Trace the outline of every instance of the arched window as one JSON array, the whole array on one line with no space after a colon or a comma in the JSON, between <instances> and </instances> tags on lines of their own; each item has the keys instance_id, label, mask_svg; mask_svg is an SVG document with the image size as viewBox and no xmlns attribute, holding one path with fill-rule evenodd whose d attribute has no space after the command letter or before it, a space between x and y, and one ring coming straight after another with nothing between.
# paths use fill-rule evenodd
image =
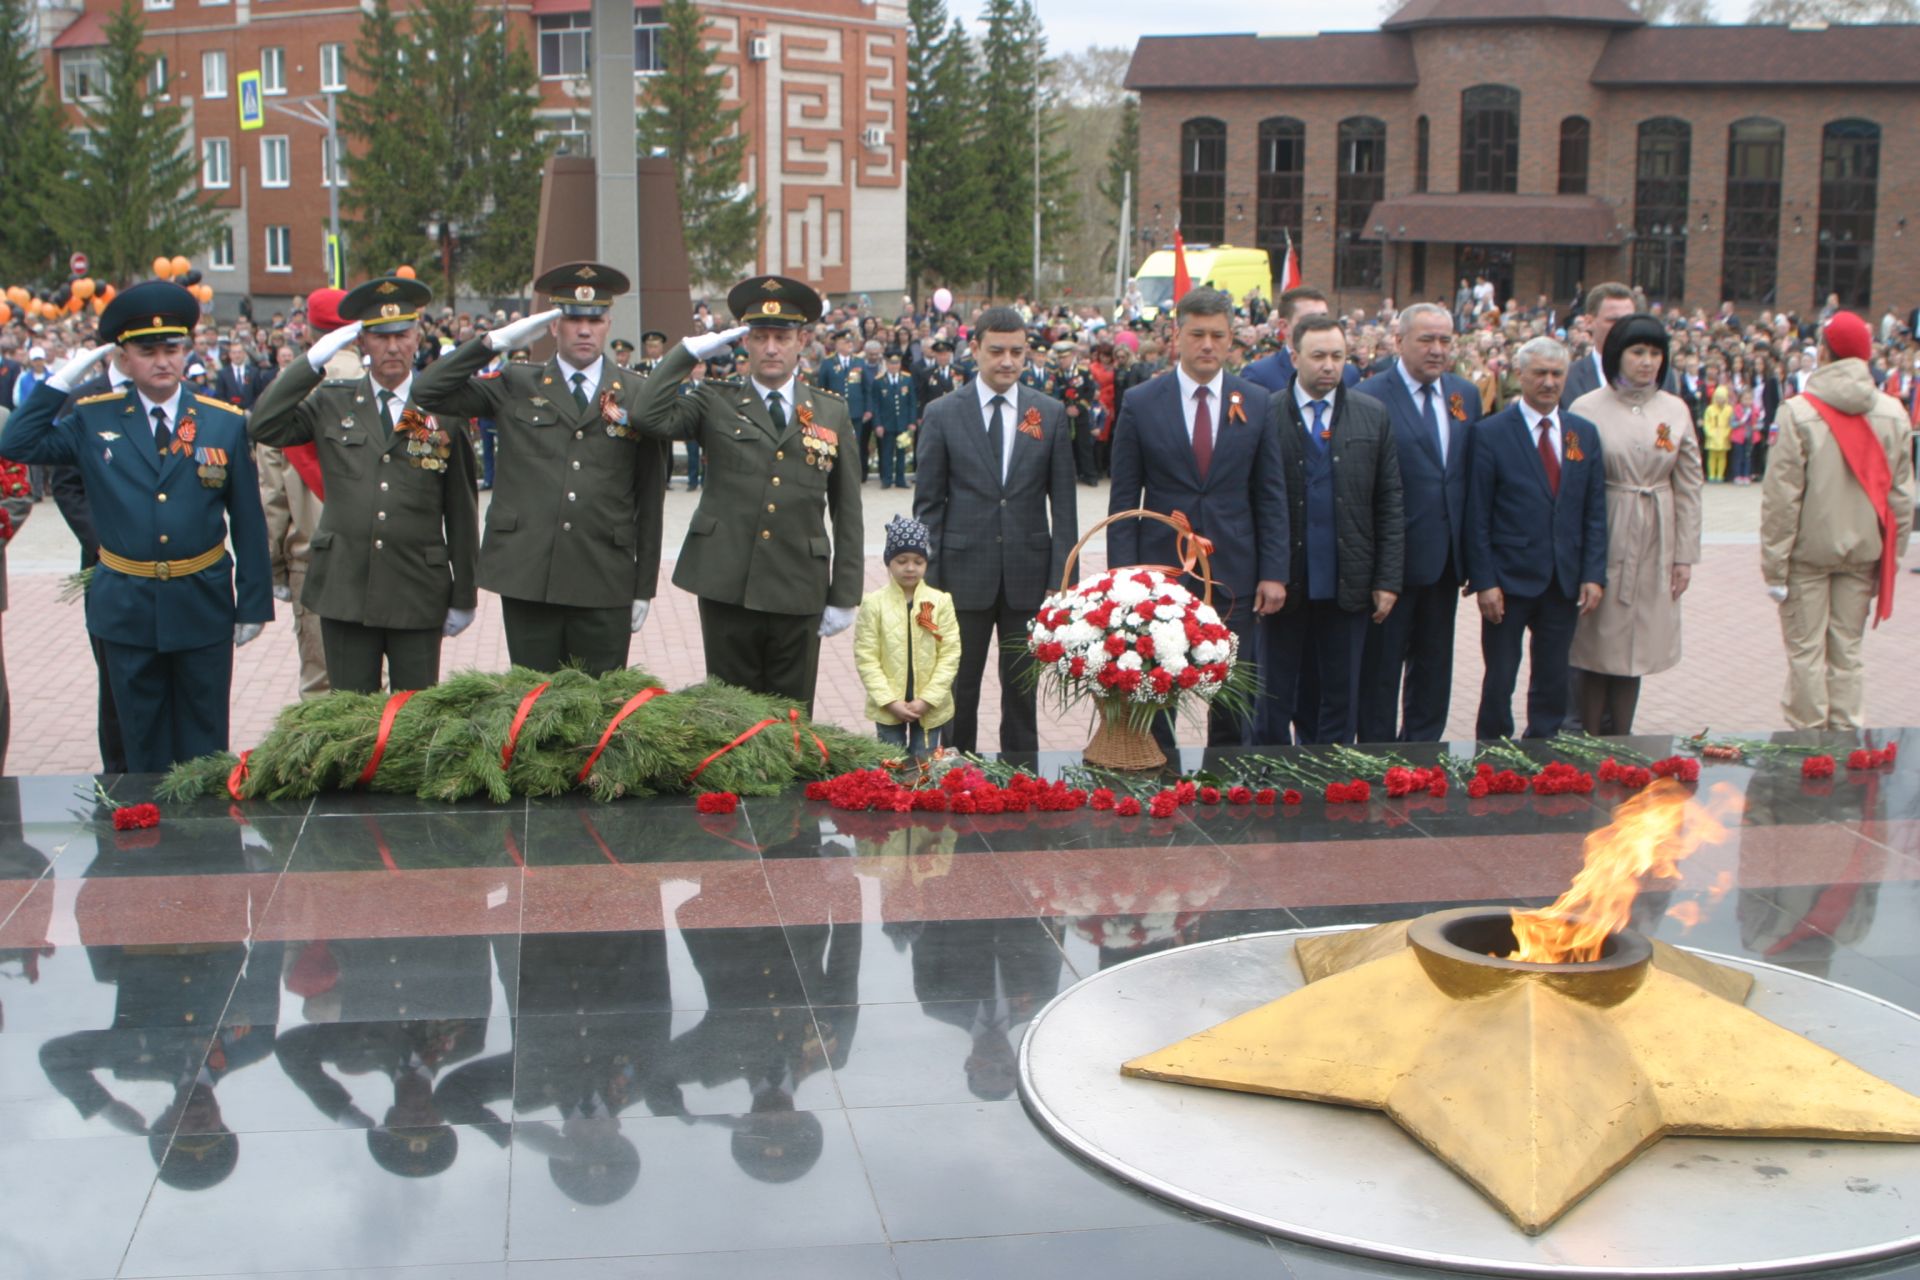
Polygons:
<instances>
[{"instance_id":1,"label":"arched window","mask_svg":"<svg viewBox=\"0 0 1920 1280\"><path fill-rule=\"evenodd\" d=\"M1305 157L1305 125L1292 117L1275 117L1260 121L1258 139L1258 193L1256 213L1256 246L1267 250L1275 273L1282 271L1289 237L1297 252L1302 236Z\"/></svg>"},{"instance_id":2,"label":"arched window","mask_svg":"<svg viewBox=\"0 0 1920 1280\"><path fill-rule=\"evenodd\" d=\"M1720 299L1773 304L1776 295L1785 132L1784 124L1772 119L1748 118L1730 125L1723 239L1723 275Z\"/></svg>"},{"instance_id":3,"label":"arched window","mask_svg":"<svg viewBox=\"0 0 1920 1280\"><path fill-rule=\"evenodd\" d=\"M1414 190L1417 194L1429 191L1430 179L1430 118L1423 114L1416 119L1416 144Z\"/></svg>"},{"instance_id":4,"label":"arched window","mask_svg":"<svg viewBox=\"0 0 1920 1280\"><path fill-rule=\"evenodd\" d=\"M1459 191L1509 193L1517 191L1519 146L1520 92L1512 87L1500 85L1479 85L1462 91Z\"/></svg>"},{"instance_id":5,"label":"arched window","mask_svg":"<svg viewBox=\"0 0 1920 1280\"><path fill-rule=\"evenodd\" d=\"M1690 175L1690 125L1684 120L1666 117L1643 121L1638 128L1635 192L1635 233L1632 282L1654 300L1681 300L1685 292L1687 223Z\"/></svg>"},{"instance_id":6,"label":"arched window","mask_svg":"<svg viewBox=\"0 0 1920 1280\"><path fill-rule=\"evenodd\" d=\"M1580 116L1569 116L1562 121L1560 131L1558 194L1587 194L1588 180L1590 159L1591 125L1587 118Z\"/></svg>"},{"instance_id":7,"label":"arched window","mask_svg":"<svg viewBox=\"0 0 1920 1280\"><path fill-rule=\"evenodd\" d=\"M1211 118L1197 118L1184 122L1181 133L1180 225L1184 240L1196 243L1219 243L1225 240L1227 128L1223 121Z\"/></svg>"},{"instance_id":8,"label":"arched window","mask_svg":"<svg viewBox=\"0 0 1920 1280\"><path fill-rule=\"evenodd\" d=\"M1864 308L1870 305L1881 132L1879 125L1859 118L1829 122L1823 132L1819 219L1816 252L1815 302L1822 305L1829 294L1838 294L1842 306Z\"/></svg>"},{"instance_id":9,"label":"arched window","mask_svg":"<svg viewBox=\"0 0 1920 1280\"><path fill-rule=\"evenodd\" d=\"M1386 157L1386 124L1375 117L1351 117L1339 122L1336 197L1335 288L1378 292L1382 287L1382 244L1362 239L1371 234L1366 221L1371 208L1384 197Z\"/></svg>"}]
</instances>

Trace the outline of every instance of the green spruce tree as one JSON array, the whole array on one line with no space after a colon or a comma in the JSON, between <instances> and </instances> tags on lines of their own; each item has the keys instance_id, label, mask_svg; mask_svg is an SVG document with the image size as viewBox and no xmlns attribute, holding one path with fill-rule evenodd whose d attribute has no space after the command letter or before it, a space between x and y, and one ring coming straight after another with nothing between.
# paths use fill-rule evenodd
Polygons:
<instances>
[{"instance_id":1,"label":"green spruce tree","mask_svg":"<svg viewBox=\"0 0 1920 1280\"><path fill-rule=\"evenodd\" d=\"M0 0L0 100L11 104L7 127L0 130L0 229L0 284L50 284L66 275L62 239L47 217L48 202L68 182L74 159L60 108L42 70L42 59L27 35L27 23L32 7L28 0Z\"/></svg>"},{"instance_id":2,"label":"green spruce tree","mask_svg":"<svg viewBox=\"0 0 1920 1280\"><path fill-rule=\"evenodd\" d=\"M1078 205L1067 184L1073 158L1051 142L1060 125L1047 119L1050 94L1045 81L1044 37L1032 0L987 0L980 83L980 140L976 150L985 177L984 208L989 227L984 229L982 270L989 294L1002 297L1023 291L1036 293L1040 284L1032 279L1035 150L1039 149L1039 195L1043 261L1049 243L1069 229ZM1041 113L1037 141L1034 124L1036 105Z\"/></svg>"},{"instance_id":3,"label":"green spruce tree","mask_svg":"<svg viewBox=\"0 0 1920 1280\"><path fill-rule=\"evenodd\" d=\"M482 177L483 205L465 276L476 291L489 296L520 295L530 287L531 267L535 256L541 183L550 144L538 136L538 72L526 44L512 38L504 22L489 20L479 39L479 63L486 72L478 89L482 109L475 137L476 170Z\"/></svg>"},{"instance_id":4,"label":"green spruce tree","mask_svg":"<svg viewBox=\"0 0 1920 1280\"><path fill-rule=\"evenodd\" d=\"M673 163L691 275L695 285L720 286L731 282L752 261L759 236L761 205L753 192L743 189L747 138L737 129L741 108L723 108L723 83L713 70L714 55L704 42L704 20L691 0L670 0L662 7L665 24L661 46L664 69L647 79L637 122L640 152L664 154Z\"/></svg>"},{"instance_id":5,"label":"green spruce tree","mask_svg":"<svg viewBox=\"0 0 1920 1280\"><path fill-rule=\"evenodd\" d=\"M199 188L200 160L190 144L185 111L177 102L151 93L156 56L144 47L145 26L132 0L126 0L108 20L102 66L104 85L100 98L81 107L83 125L90 135L88 154L49 211L68 244L84 249L92 260L94 275L121 282L145 278L153 258L162 254L194 257L209 248L225 224L222 214Z\"/></svg>"},{"instance_id":6,"label":"green spruce tree","mask_svg":"<svg viewBox=\"0 0 1920 1280\"><path fill-rule=\"evenodd\" d=\"M383 273L403 264L430 270L438 266L437 246L425 235L431 212L427 169L430 161L421 136L420 118L426 114L410 77L409 41L392 11L390 0L377 0L364 15L349 63L353 88L341 96L338 107L348 185L340 193L349 218L346 255L350 277Z\"/></svg>"},{"instance_id":7,"label":"green spruce tree","mask_svg":"<svg viewBox=\"0 0 1920 1280\"><path fill-rule=\"evenodd\" d=\"M974 149L978 126L973 48L964 27L955 20L949 29L945 0L909 0L911 30L907 72L907 249L909 278L916 298L928 280L953 286L973 281L981 272L977 222L985 195L980 160Z\"/></svg>"}]
</instances>

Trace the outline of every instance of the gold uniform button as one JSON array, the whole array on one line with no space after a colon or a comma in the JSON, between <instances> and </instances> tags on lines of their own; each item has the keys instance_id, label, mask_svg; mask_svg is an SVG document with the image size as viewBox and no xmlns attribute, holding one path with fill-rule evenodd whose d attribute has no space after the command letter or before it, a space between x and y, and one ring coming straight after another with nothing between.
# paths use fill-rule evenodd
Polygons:
<instances>
[{"instance_id":1,"label":"gold uniform button","mask_svg":"<svg viewBox=\"0 0 1920 1280\"><path fill-rule=\"evenodd\" d=\"M562 527L563 531L570 531L572 526L570 522L563 522Z\"/></svg>"},{"instance_id":2,"label":"gold uniform button","mask_svg":"<svg viewBox=\"0 0 1920 1280\"><path fill-rule=\"evenodd\" d=\"M771 532L768 530L763 530L760 536L764 540L770 540L771 536Z\"/></svg>"},{"instance_id":3,"label":"gold uniform button","mask_svg":"<svg viewBox=\"0 0 1920 1280\"><path fill-rule=\"evenodd\" d=\"M382 455L381 462L384 465L390 463L391 457Z\"/></svg>"},{"instance_id":4,"label":"gold uniform button","mask_svg":"<svg viewBox=\"0 0 1920 1280\"><path fill-rule=\"evenodd\" d=\"M169 543L169 536L165 534L160 534L158 540L162 545Z\"/></svg>"},{"instance_id":5,"label":"gold uniform button","mask_svg":"<svg viewBox=\"0 0 1920 1280\"><path fill-rule=\"evenodd\" d=\"M777 450L775 456L777 460L784 460L784 450Z\"/></svg>"},{"instance_id":6,"label":"gold uniform button","mask_svg":"<svg viewBox=\"0 0 1920 1280\"><path fill-rule=\"evenodd\" d=\"M375 550L379 550L383 549L384 544L382 540L376 539L373 544Z\"/></svg>"},{"instance_id":7,"label":"gold uniform button","mask_svg":"<svg viewBox=\"0 0 1920 1280\"><path fill-rule=\"evenodd\" d=\"M381 492L388 491L389 487L388 482L381 482L379 486Z\"/></svg>"},{"instance_id":8,"label":"gold uniform button","mask_svg":"<svg viewBox=\"0 0 1920 1280\"><path fill-rule=\"evenodd\" d=\"M776 505L770 502L767 506L767 510L770 514L776 511Z\"/></svg>"},{"instance_id":9,"label":"gold uniform button","mask_svg":"<svg viewBox=\"0 0 1920 1280\"><path fill-rule=\"evenodd\" d=\"M771 479L771 484L777 488L781 483L781 477L776 476Z\"/></svg>"},{"instance_id":10,"label":"gold uniform button","mask_svg":"<svg viewBox=\"0 0 1920 1280\"><path fill-rule=\"evenodd\" d=\"M566 494L568 502L572 502L576 501L576 494L570 491Z\"/></svg>"},{"instance_id":11,"label":"gold uniform button","mask_svg":"<svg viewBox=\"0 0 1920 1280\"><path fill-rule=\"evenodd\" d=\"M572 469L576 471L580 470L581 466L581 462L578 460L574 460L571 464Z\"/></svg>"},{"instance_id":12,"label":"gold uniform button","mask_svg":"<svg viewBox=\"0 0 1920 1280\"><path fill-rule=\"evenodd\" d=\"M157 495L157 501L163 503L168 502L168 495L165 493L161 493Z\"/></svg>"},{"instance_id":13,"label":"gold uniform button","mask_svg":"<svg viewBox=\"0 0 1920 1280\"><path fill-rule=\"evenodd\" d=\"M584 432L577 430L574 434L575 440L580 440L584 438Z\"/></svg>"},{"instance_id":14,"label":"gold uniform button","mask_svg":"<svg viewBox=\"0 0 1920 1280\"><path fill-rule=\"evenodd\" d=\"M383 511L381 511L376 513L377 520L383 521L387 518L387 514Z\"/></svg>"}]
</instances>

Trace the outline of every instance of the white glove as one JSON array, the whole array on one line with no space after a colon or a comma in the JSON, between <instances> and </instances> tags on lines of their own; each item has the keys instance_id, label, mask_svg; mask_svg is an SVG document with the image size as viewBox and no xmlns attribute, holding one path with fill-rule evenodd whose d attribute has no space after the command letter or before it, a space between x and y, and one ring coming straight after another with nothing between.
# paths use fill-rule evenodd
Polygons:
<instances>
[{"instance_id":1,"label":"white glove","mask_svg":"<svg viewBox=\"0 0 1920 1280\"><path fill-rule=\"evenodd\" d=\"M243 646L255 639L261 634L264 624L258 623L236 623L234 629L234 644L236 648Z\"/></svg>"},{"instance_id":2,"label":"white glove","mask_svg":"<svg viewBox=\"0 0 1920 1280\"><path fill-rule=\"evenodd\" d=\"M46 384L62 391L68 391L85 380L94 366L106 359L115 350L114 345L104 343L82 352L66 361L48 377Z\"/></svg>"},{"instance_id":3,"label":"white glove","mask_svg":"<svg viewBox=\"0 0 1920 1280\"><path fill-rule=\"evenodd\" d=\"M712 358L741 340L748 331L748 326L741 325L721 332L687 336L682 341L683 346L697 359L704 360Z\"/></svg>"},{"instance_id":4,"label":"white glove","mask_svg":"<svg viewBox=\"0 0 1920 1280\"><path fill-rule=\"evenodd\" d=\"M290 585L282 584L277 584L272 587L272 594L275 599L284 602L291 602L292 596Z\"/></svg>"},{"instance_id":5,"label":"white glove","mask_svg":"<svg viewBox=\"0 0 1920 1280\"><path fill-rule=\"evenodd\" d=\"M310 366L315 372L323 372L330 359L357 339L363 329L363 323L357 320L318 338L308 350L307 359Z\"/></svg>"},{"instance_id":6,"label":"white glove","mask_svg":"<svg viewBox=\"0 0 1920 1280\"><path fill-rule=\"evenodd\" d=\"M818 632L820 637L827 638L839 634L853 625L856 615L856 609L828 606L824 609Z\"/></svg>"},{"instance_id":7,"label":"white glove","mask_svg":"<svg viewBox=\"0 0 1920 1280\"><path fill-rule=\"evenodd\" d=\"M1767 594L1777 604L1784 604L1788 597L1788 588L1784 586L1774 586L1767 589Z\"/></svg>"},{"instance_id":8,"label":"white glove","mask_svg":"<svg viewBox=\"0 0 1920 1280\"><path fill-rule=\"evenodd\" d=\"M457 636L471 625L477 611L469 609L449 609L443 627L443 636L448 637Z\"/></svg>"},{"instance_id":9,"label":"white glove","mask_svg":"<svg viewBox=\"0 0 1920 1280\"><path fill-rule=\"evenodd\" d=\"M650 600L637 599L632 602L630 631L636 633L641 630L650 610Z\"/></svg>"},{"instance_id":10,"label":"white glove","mask_svg":"<svg viewBox=\"0 0 1920 1280\"><path fill-rule=\"evenodd\" d=\"M527 341L544 332L551 321L561 316L560 309L554 308L530 316L522 320L490 331L485 337L488 347L496 352L505 353L526 345Z\"/></svg>"}]
</instances>

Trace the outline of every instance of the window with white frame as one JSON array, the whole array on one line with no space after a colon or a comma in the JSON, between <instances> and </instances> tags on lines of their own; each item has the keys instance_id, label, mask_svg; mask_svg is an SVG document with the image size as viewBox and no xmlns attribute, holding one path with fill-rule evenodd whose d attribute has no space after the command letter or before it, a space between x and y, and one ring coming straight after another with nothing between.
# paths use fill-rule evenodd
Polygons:
<instances>
[{"instance_id":1,"label":"window with white frame","mask_svg":"<svg viewBox=\"0 0 1920 1280\"><path fill-rule=\"evenodd\" d=\"M320 87L323 92L337 92L346 90L346 70L345 47L344 43L327 43L321 45L319 51L320 73Z\"/></svg>"},{"instance_id":2,"label":"window with white frame","mask_svg":"<svg viewBox=\"0 0 1920 1280\"><path fill-rule=\"evenodd\" d=\"M104 48L89 48L60 53L61 94L63 102L98 100L106 91L107 84L103 60Z\"/></svg>"},{"instance_id":3,"label":"window with white frame","mask_svg":"<svg viewBox=\"0 0 1920 1280\"><path fill-rule=\"evenodd\" d=\"M322 145L322 177L321 186L326 187L347 185L347 176L343 164L335 152L334 139L323 137L321 141Z\"/></svg>"},{"instance_id":4,"label":"window with white frame","mask_svg":"<svg viewBox=\"0 0 1920 1280\"><path fill-rule=\"evenodd\" d=\"M270 272L291 272L292 266L290 227L285 225L266 226L265 240L266 270Z\"/></svg>"},{"instance_id":5,"label":"window with white frame","mask_svg":"<svg viewBox=\"0 0 1920 1280\"><path fill-rule=\"evenodd\" d=\"M211 99L228 97L228 70L227 53L224 49L203 51L202 62L203 97Z\"/></svg>"},{"instance_id":6,"label":"window with white frame","mask_svg":"<svg viewBox=\"0 0 1920 1280\"><path fill-rule=\"evenodd\" d=\"M234 239L231 225L222 227L216 236L211 249L210 268L216 270L233 270L235 266Z\"/></svg>"},{"instance_id":7,"label":"window with white frame","mask_svg":"<svg viewBox=\"0 0 1920 1280\"><path fill-rule=\"evenodd\" d=\"M541 15L538 20L540 75L544 78L553 79L578 77L587 75L591 49L591 14L587 12Z\"/></svg>"},{"instance_id":8,"label":"window with white frame","mask_svg":"<svg viewBox=\"0 0 1920 1280\"><path fill-rule=\"evenodd\" d=\"M286 88L285 47L264 47L261 52L261 76L262 92L269 94L285 94Z\"/></svg>"},{"instance_id":9,"label":"window with white frame","mask_svg":"<svg viewBox=\"0 0 1920 1280\"><path fill-rule=\"evenodd\" d=\"M155 55L150 67L147 87L149 96L160 98L168 97L170 90L169 64L166 55Z\"/></svg>"},{"instance_id":10,"label":"window with white frame","mask_svg":"<svg viewBox=\"0 0 1920 1280\"><path fill-rule=\"evenodd\" d=\"M144 9L150 11L158 11L171 10L174 6L173 0L143 0Z\"/></svg>"},{"instance_id":11,"label":"window with white frame","mask_svg":"<svg viewBox=\"0 0 1920 1280\"><path fill-rule=\"evenodd\" d=\"M201 143L202 159L202 186L209 189L228 188L231 184L230 143L227 138L203 138Z\"/></svg>"},{"instance_id":12,"label":"window with white frame","mask_svg":"<svg viewBox=\"0 0 1920 1280\"><path fill-rule=\"evenodd\" d=\"M634 37L635 71L637 75L654 74L664 69L663 44L667 29L662 8L657 6L636 7Z\"/></svg>"},{"instance_id":13,"label":"window with white frame","mask_svg":"<svg viewBox=\"0 0 1920 1280\"><path fill-rule=\"evenodd\" d=\"M69 131L69 142L79 152L86 155L98 155L98 150L93 132L86 129L74 129Z\"/></svg>"},{"instance_id":14,"label":"window with white frame","mask_svg":"<svg viewBox=\"0 0 1920 1280\"><path fill-rule=\"evenodd\" d=\"M289 144L287 136L263 136L261 140L261 181L263 187L283 188L290 186Z\"/></svg>"}]
</instances>

